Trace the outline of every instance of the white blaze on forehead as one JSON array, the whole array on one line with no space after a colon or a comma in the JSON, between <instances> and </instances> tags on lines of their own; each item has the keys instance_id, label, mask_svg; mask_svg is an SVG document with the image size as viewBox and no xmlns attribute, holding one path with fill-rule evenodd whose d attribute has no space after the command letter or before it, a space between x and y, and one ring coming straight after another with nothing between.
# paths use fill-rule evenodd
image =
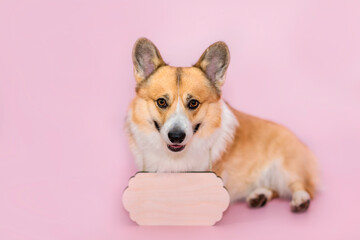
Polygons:
<instances>
[{"instance_id":1,"label":"white blaze on forehead","mask_svg":"<svg viewBox=\"0 0 360 240\"><path fill-rule=\"evenodd\" d=\"M176 127L185 132L186 136L182 144L186 144L192 136L193 134L192 125L185 112L185 110L183 106L182 105L182 101L179 94L178 99L176 104L176 109L174 112L168 119L161 130L161 134L164 140L169 144L171 144L170 140L168 138L168 134L172 129Z\"/></svg>"},{"instance_id":2,"label":"white blaze on forehead","mask_svg":"<svg viewBox=\"0 0 360 240\"><path fill-rule=\"evenodd\" d=\"M182 112L181 103L181 99L179 95L177 103L176 113L179 114Z\"/></svg>"}]
</instances>

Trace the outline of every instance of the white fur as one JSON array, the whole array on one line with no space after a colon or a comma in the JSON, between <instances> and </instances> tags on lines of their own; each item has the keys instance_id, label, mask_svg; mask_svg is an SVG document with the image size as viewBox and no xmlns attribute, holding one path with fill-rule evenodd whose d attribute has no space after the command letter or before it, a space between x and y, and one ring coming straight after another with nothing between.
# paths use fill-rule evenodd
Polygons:
<instances>
[{"instance_id":1,"label":"white fur","mask_svg":"<svg viewBox=\"0 0 360 240\"><path fill-rule=\"evenodd\" d=\"M307 201L310 200L310 195L305 191L301 190L299 191L295 191L292 196L291 206L298 206Z\"/></svg>"},{"instance_id":2,"label":"white fur","mask_svg":"<svg viewBox=\"0 0 360 240\"><path fill-rule=\"evenodd\" d=\"M260 188L260 187L277 190L276 191L280 197L287 197L291 196L291 192L287 183L288 183L288 175L282 165L282 159L276 159L270 162L272 163L266 168L264 170L261 174L259 178L255 183L254 188Z\"/></svg>"},{"instance_id":3,"label":"white fur","mask_svg":"<svg viewBox=\"0 0 360 240\"><path fill-rule=\"evenodd\" d=\"M222 116L220 128L216 129L212 135L206 139L202 138L195 134L189 142L185 149L180 152L172 152L167 148L167 144L157 131L147 132L142 131L131 119L131 110L129 111L127 120L130 127L129 131L134 138L134 143L131 147L137 166L141 170L149 171L166 172L191 171L204 171L209 170L210 161L215 162L225 150L227 142L231 142L233 138L235 130L238 125L238 121L232 112L225 103L221 99L222 109ZM211 149L211 157L210 154L210 147Z\"/></svg>"}]
</instances>

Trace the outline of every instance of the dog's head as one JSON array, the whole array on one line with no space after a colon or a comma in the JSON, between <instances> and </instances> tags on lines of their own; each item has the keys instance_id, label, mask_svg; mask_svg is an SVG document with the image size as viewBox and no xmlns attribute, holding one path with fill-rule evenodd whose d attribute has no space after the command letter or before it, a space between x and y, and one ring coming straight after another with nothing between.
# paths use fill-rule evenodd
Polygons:
<instances>
[{"instance_id":1,"label":"dog's head","mask_svg":"<svg viewBox=\"0 0 360 240\"><path fill-rule=\"evenodd\" d=\"M209 135L216 129L220 127L221 121L221 105L219 101L221 97L221 87L224 83L226 70L229 64L230 57L227 45L223 42L217 42L208 47L194 66L190 67L176 67L168 66L163 60L157 48L152 42L144 38L140 38L135 44L133 51L133 55L134 71L136 82L137 101L132 102L134 103L133 121L140 125L144 131L158 131L167 147L171 152L179 152L185 149L187 144L189 144L194 135L197 135L205 137Z\"/></svg>"}]
</instances>

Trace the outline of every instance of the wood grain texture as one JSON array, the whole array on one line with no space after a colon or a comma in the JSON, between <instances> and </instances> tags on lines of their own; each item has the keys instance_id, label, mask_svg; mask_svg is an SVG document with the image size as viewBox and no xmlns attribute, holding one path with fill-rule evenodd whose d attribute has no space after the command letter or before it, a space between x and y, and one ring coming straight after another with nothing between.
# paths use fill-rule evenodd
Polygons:
<instances>
[{"instance_id":1,"label":"wood grain texture","mask_svg":"<svg viewBox=\"0 0 360 240\"><path fill-rule=\"evenodd\" d=\"M223 213L228 207L230 202L230 198L228 193L224 187L221 178L217 177L214 172L163 173L139 172L129 180L129 186L125 190L123 194L123 203L124 207L129 213L131 219L140 225L213 225L222 218Z\"/></svg>"}]
</instances>

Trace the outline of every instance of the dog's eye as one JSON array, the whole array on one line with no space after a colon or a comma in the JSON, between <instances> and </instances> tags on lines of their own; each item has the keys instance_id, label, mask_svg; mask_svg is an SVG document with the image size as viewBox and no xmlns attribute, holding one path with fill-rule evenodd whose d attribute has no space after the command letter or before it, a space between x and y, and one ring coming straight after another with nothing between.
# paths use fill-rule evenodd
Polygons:
<instances>
[{"instance_id":1,"label":"dog's eye","mask_svg":"<svg viewBox=\"0 0 360 240\"><path fill-rule=\"evenodd\" d=\"M157 99L157 105L161 108L166 108L168 106L166 100L164 98L161 98Z\"/></svg>"},{"instance_id":2,"label":"dog's eye","mask_svg":"<svg viewBox=\"0 0 360 240\"><path fill-rule=\"evenodd\" d=\"M188 103L188 108L193 110L196 109L199 105L200 104L199 101L198 101L194 99L192 100Z\"/></svg>"}]
</instances>

